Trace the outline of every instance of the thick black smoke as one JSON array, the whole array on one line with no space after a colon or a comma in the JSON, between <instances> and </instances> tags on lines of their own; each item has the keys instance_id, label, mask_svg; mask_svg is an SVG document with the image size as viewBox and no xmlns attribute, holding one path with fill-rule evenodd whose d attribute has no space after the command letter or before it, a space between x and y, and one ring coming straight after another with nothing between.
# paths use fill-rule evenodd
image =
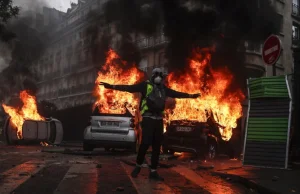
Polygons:
<instances>
[{"instance_id":1,"label":"thick black smoke","mask_svg":"<svg viewBox=\"0 0 300 194\"><path fill-rule=\"evenodd\" d=\"M4 61L8 64L5 64L6 68L1 72L1 78L0 82L2 86L0 89L2 94L0 97L8 96L13 93L17 93L21 90L29 90L35 93L37 88L35 83L37 79L36 75L34 71L32 71L31 66L37 62L42 55L45 49L45 44L48 39L47 32L49 31L44 26L37 22L36 18L40 18L40 16L37 12L33 11L29 11L24 10L17 18L7 23L3 29L4 33L2 33L1 41L6 44L7 48L10 52L7 52L7 56L0 55L2 58L11 59ZM41 6L45 4L41 4Z\"/></svg>"},{"instance_id":2,"label":"thick black smoke","mask_svg":"<svg viewBox=\"0 0 300 194\"><path fill-rule=\"evenodd\" d=\"M202 48L214 45L217 47L212 55L211 64L213 68L217 68L227 66L231 72L235 75L236 83L241 83L245 81L246 73L244 64L245 59L242 53L245 49L243 45L245 40L249 40L255 43L261 43L266 37L272 33L278 33L280 28L280 21L279 16L268 0L230 0L200 1L194 1L194 7L188 7L188 1L182 1L161 1L164 10L165 34L172 40L168 46L166 55L169 60L169 65L171 69L181 69L186 62L186 59L190 57L192 50L198 47Z\"/></svg>"},{"instance_id":3,"label":"thick black smoke","mask_svg":"<svg viewBox=\"0 0 300 194\"><path fill-rule=\"evenodd\" d=\"M278 34L281 25L279 17L274 8L269 0L185 0L148 0L143 1L137 0L114 0L105 10L106 22L120 21L120 27L119 31L123 34L127 34L136 32L146 35L156 35L159 24L164 24L164 33L171 40L166 50L166 56L169 62L168 67L171 71L183 69L194 48L215 47L215 51L212 55L211 64L214 69L226 66L234 74L235 82L239 84L244 82L246 77L245 62L243 51L245 50L244 41L249 40L255 43L260 43L269 35L273 33Z\"/></svg>"},{"instance_id":4,"label":"thick black smoke","mask_svg":"<svg viewBox=\"0 0 300 194\"><path fill-rule=\"evenodd\" d=\"M92 54L94 63L99 64L103 64L105 57L105 53L114 41L113 39L116 35L120 38L117 43L117 49L118 53L122 59L129 62L129 64L138 64L141 59L141 54L134 41L135 37L131 36L141 33L149 36L156 33L157 23L162 16L161 7L156 2L147 0L134 1L130 0L110 0L104 6L104 17L98 9L90 14L91 21L89 20L92 24L87 33L92 36L91 46L90 47ZM116 26L115 31L116 34L111 34L109 30L103 31L103 29L107 27L107 24L111 24L112 23Z\"/></svg>"}]
</instances>

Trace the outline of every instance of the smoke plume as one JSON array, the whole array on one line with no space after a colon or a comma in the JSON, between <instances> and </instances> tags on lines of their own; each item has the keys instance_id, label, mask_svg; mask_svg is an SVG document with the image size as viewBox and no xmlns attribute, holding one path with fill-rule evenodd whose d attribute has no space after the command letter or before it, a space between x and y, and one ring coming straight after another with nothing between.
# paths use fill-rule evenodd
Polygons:
<instances>
[{"instance_id":1,"label":"smoke plume","mask_svg":"<svg viewBox=\"0 0 300 194\"><path fill-rule=\"evenodd\" d=\"M122 59L127 61L131 64L138 64L141 59L141 54L136 44L132 44L140 33L149 36L156 33L157 29L157 23L160 19L162 15L161 8L153 1L141 0L143 1L121 0L110 0L104 6L104 19L102 14L96 14L103 12L103 9L94 11L90 15L92 26L87 33L92 36L91 46L90 47L92 54L94 63L99 64L103 64L105 57L104 53L111 47L116 50ZM108 24L112 24L110 27L103 32L103 29L108 27Z\"/></svg>"},{"instance_id":2,"label":"smoke plume","mask_svg":"<svg viewBox=\"0 0 300 194\"><path fill-rule=\"evenodd\" d=\"M105 12L106 22L120 21L119 31L123 34L137 33L147 35L154 35L158 33L157 28L160 24L164 24L164 35L168 37L170 41L166 49L166 56L168 60L168 68L172 71L183 69L186 64L188 59L196 48L201 48L214 47L214 51L212 54L211 64L214 69L222 68L226 66L234 75L236 86L245 82L246 76L244 52L245 50L244 41L248 40L254 43L260 43L269 35L273 33L278 34L281 25L279 17L274 8L269 0L197 0L174 0L170 1L158 0L115 0L106 6Z\"/></svg>"},{"instance_id":3,"label":"smoke plume","mask_svg":"<svg viewBox=\"0 0 300 194\"><path fill-rule=\"evenodd\" d=\"M45 43L47 39L47 29L40 22L42 10L43 6L48 5L43 1L33 0L24 2L23 0L14 1L14 5L20 6L20 12L18 17L9 21L2 29L0 49L1 49L7 52L1 52L0 56L1 72L2 76L1 83L5 87L0 90L7 95L26 89L36 91L36 87L34 83L36 77L35 73L30 70L30 68L40 57L43 53L45 48Z\"/></svg>"}]
</instances>

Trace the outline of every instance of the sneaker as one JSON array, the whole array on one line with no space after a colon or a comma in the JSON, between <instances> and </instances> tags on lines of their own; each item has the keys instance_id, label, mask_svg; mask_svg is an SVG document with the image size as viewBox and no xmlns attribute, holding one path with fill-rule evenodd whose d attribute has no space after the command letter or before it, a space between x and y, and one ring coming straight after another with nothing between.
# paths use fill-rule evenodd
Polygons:
<instances>
[{"instance_id":1,"label":"sneaker","mask_svg":"<svg viewBox=\"0 0 300 194\"><path fill-rule=\"evenodd\" d=\"M164 181L164 178L160 176L159 175L157 172L158 171L152 171L151 173L150 171L149 178L149 179L157 181Z\"/></svg>"},{"instance_id":2,"label":"sneaker","mask_svg":"<svg viewBox=\"0 0 300 194\"><path fill-rule=\"evenodd\" d=\"M137 166L136 166L132 172L131 175L133 178L136 178L140 172L141 171L141 167Z\"/></svg>"}]
</instances>

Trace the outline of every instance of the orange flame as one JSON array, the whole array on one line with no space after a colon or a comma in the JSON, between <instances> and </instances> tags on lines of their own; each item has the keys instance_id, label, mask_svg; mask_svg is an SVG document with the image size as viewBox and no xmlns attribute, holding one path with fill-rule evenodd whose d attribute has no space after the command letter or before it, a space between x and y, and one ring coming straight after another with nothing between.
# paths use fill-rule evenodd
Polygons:
<instances>
[{"instance_id":1,"label":"orange flame","mask_svg":"<svg viewBox=\"0 0 300 194\"><path fill-rule=\"evenodd\" d=\"M40 116L37 110L37 106L36 99L35 97L28 94L27 91L21 91L20 94L20 98L23 103L23 105L21 109L14 108L6 105L2 104L3 107L5 112L11 117L11 121L13 125L17 128L17 135L18 139L22 139L22 127L25 120L36 120L40 121L45 120L42 116Z\"/></svg>"},{"instance_id":2,"label":"orange flame","mask_svg":"<svg viewBox=\"0 0 300 194\"><path fill-rule=\"evenodd\" d=\"M227 91L232 81L233 77L227 69L219 70L213 70L210 65L211 54L209 49L205 49L200 52L195 53L194 57L189 60L189 66L185 69L184 73L180 72L180 74L174 73L169 74L166 81L169 87L175 90L188 93L201 93L201 97L197 99L176 99L176 104L174 109L167 109L165 121L169 122L173 120L190 120L206 122L209 117L213 117L216 122L220 125L219 130L224 140L229 141L232 135L232 129L237 127L237 121L242 115L242 110L241 101L245 98L240 90L228 93ZM98 98L93 107L98 107L102 113L119 114L124 114L127 107L133 115L138 106L139 102L138 96L129 93L112 90L108 90L103 87L98 85L101 82L106 82L112 84L124 84L129 85L137 83L144 78L144 74L135 66L129 66L126 62L121 60L119 56L113 50L109 50L106 61L98 75L96 82L97 86L95 90L95 95Z\"/></svg>"},{"instance_id":3,"label":"orange flame","mask_svg":"<svg viewBox=\"0 0 300 194\"><path fill-rule=\"evenodd\" d=\"M112 90L106 89L102 86L98 86L100 82L105 82L110 84L119 85L123 85L121 84L128 85L135 84L140 81L144 78L144 73L138 69L135 65L129 64L126 62L121 60L115 51L109 50L107 54L106 62L99 73L98 71L98 76L95 82L97 86L94 93L97 98L97 100L94 105L94 108L98 106L100 113L123 114L126 112L126 107L134 116L135 111L138 107L139 103L139 98L135 95L130 93Z\"/></svg>"},{"instance_id":4,"label":"orange flame","mask_svg":"<svg viewBox=\"0 0 300 194\"><path fill-rule=\"evenodd\" d=\"M40 145L44 147L46 147L50 145L46 142L40 142Z\"/></svg>"},{"instance_id":5,"label":"orange flame","mask_svg":"<svg viewBox=\"0 0 300 194\"><path fill-rule=\"evenodd\" d=\"M226 69L217 71L212 69L210 65L211 54L209 50L202 50L199 52L195 52L193 58L189 60L189 65L184 72L179 74L173 73L169 74L166 80L170 88L178 91L190 93L201 93L201 97L196 99L176 99L176 104L174 109L170 110L171 109L166 110L166 118L167 122L174 120L193 120L203 122L207 122L208 116L212 116L216 122L220 125L219 130L223 140L230 140L232 133L232 129L237 127L237 121L242 115L242 109L241 102L244 98L244 96L240 90L228 93L227 90L232 81L233 75Z\"/></svg>"}]
</instances>

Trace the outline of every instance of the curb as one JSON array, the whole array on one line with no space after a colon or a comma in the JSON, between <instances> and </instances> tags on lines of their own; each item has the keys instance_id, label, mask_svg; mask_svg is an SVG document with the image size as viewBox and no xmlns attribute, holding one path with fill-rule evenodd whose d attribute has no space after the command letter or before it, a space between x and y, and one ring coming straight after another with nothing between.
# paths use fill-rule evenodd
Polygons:
<instances>
[{"instance_id":1,"label":"curb","mask_svg":"<svg viewBox=\"0 0 300 194\"><path fill-rule=\"evenodd\" d=\"M280 193L273 190L265 187L259 184L254 181L237 175L224 173L218 172L211 172L211 175L216 176L218 176L224 179L230 178L230 179L238 181L240 183L246 187L251 188L252 188L258 192L258 193L269 194L280 194Z\"/></svg>"},{"instance_id":2,"label":"curb","mask_svg":"<svg viewBox=\"0 0 300 194\"><path fill-rule=\"evenodd\" d=\"M132 166L136 166L136 163L133 161L124 159L120 159L120 161L128 165ZM172 165L160 163L157 165L161 168L168 168L166 169L174 167L176 165Z\"/></svg>"}]
</instances>

